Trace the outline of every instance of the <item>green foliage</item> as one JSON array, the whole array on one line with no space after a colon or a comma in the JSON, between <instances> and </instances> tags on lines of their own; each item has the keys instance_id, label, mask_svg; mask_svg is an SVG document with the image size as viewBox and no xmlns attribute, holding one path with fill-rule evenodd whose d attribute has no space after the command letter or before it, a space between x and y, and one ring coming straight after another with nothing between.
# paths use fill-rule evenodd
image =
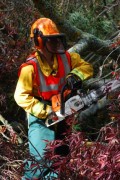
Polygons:
<instances>
[{"instance_id":1,"label":"green foliage","mask_svg":"<svg viewBox=\"0 0 120 180\"><path fill-rule=\"evenodd\" d=\"M87 30L88 25L89 27L89 19L85 17L85 15L81 12L75 12L71 13L69 17L69 21L75 26L76 26L81 29L84 30L86 29Z\"/></svg>"},{"instance_id":2,"label":"green foliage","mask_svg":"<svg viewBox=\"0 0 120 180\"><path fill-rule=\"evenodd\" d=\"M113 34L112 33L114 30L115 29L113 25L113 21L112 19L108 19L103 16L100 16L96 17L95 12L96 9L90 9L89 12L86 11L82 8L80 8L79 11L76 11L69 14L68 19L70 22L70 23L84 31L85 31L94 35L101 38L105 37L109 34Z\"/></svg>"},{"instance_id":3,"label":"green foliage","mask_svg":"<svg viewBox=\"0 0 120 180\"><path fill-rule=\"evenodd\" d=\"M73 0L69 1L68 0L60 1L62 0L57 0L57 4L54 0L55 5L54 7L58 9L56 10L60 12L61 17L65 17L69 22L78 28L82 30L92 34L100 38L105 39L105 38L109 39L110 36L118 29L119 23L119 17L120 13L119 8L119 3L118 1L116 2L112 0L100 1L97 0L93 1L88 1L84 0L84 1Z\"/></svg>"}]
</instances>

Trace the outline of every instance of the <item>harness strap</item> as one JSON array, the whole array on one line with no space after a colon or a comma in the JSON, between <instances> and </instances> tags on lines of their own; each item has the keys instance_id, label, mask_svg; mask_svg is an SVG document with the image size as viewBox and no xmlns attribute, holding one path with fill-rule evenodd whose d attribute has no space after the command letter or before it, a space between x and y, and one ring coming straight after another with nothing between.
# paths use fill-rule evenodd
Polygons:
<instances>
[{"instance_id":1,"label":"harness strap","mask_svg":"<svg viewBox=\"0 0 120 180\"><path fill-rule=\"evenodd\" d=\"M52 102L48 100L45 100L40 97L35 96L36 100L37 99L44 104L44 110L45 110L47 105L52 106Z\"/></svg>"}]
</instances>

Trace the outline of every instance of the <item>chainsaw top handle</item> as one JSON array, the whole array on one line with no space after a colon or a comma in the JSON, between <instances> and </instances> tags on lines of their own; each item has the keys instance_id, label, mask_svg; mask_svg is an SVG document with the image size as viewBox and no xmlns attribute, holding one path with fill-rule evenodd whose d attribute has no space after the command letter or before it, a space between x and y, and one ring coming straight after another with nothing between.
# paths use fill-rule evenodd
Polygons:
<instances>
[{"instance_id":1,"label":"chainsaw top handle","mask_svg":"<svg viewBox=\"0 0 120 180\"><path fill-rule=\"evenodd\" d=\"M65 113L65 101L64 94L65 90L69 89L68 88L68 86L69 85L65 84L62 89L61 92L60 98L61 100L61 107L60 112L63 116Z\"/></svg>"}]
</instances>

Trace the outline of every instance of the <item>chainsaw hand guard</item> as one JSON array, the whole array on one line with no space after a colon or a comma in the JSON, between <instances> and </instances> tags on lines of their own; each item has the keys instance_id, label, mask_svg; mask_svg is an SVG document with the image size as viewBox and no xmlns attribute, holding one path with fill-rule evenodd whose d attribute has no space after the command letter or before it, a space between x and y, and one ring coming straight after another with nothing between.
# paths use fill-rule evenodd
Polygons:
<instances>
[{"instance_id":1,"label":"chainsaw hand guard","mask_svg":"<svg viewBox=\"0 0 120 180\"><path fill-rule=\"evenodd\" d=\"M67 77L66 81L68 81L66 83L69 89L74 90L80 89L82 85L82 81L77 75L71 74Z\"/></svg>"}]
</instances>

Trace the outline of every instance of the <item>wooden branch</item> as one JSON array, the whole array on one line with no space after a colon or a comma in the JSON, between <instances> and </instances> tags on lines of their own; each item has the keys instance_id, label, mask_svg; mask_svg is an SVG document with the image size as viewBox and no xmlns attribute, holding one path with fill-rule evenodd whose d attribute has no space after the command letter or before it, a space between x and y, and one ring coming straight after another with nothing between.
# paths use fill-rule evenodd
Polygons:
<instances>
[{"instance_id":1,"label":"wooden branch","mask_svg":"<svg viewBox=\"0 0 120 180\"><path fill-rule=\"evenodd\" d=\"M105 41L98 38L90 34L86 33L83 32L82 34L82 38L84 39L79 40L78 43L77 43L67 51L72 52L74 52L81 53L87 50L89 50L97 54L104 56L108 56L108 55L115 60L119 61L120 59L119 54L120 56L120 49L119 44L114 48L112 48L113 43L114 44L111 40L107 40Z\"/></svg>"},{"instance_id":2,"label":"wooden branch","mask_svg":"<svg viewBox=\"0 0 120 180\"><path fill-rule=\"evenodd\" d=\"M2 122L2 123L6 128L9 132L11 132L15 133L16 136L17 134L17 140L19 144L23 143L23 141L20 136L19 136L17 132L14 131L12 126L10 125L6 119L5 120L1 114L0 115L0 122ZM8 138L4 133L1 134L8 140L10 140L9 136Z\"/></svg>"}]
</instances>

